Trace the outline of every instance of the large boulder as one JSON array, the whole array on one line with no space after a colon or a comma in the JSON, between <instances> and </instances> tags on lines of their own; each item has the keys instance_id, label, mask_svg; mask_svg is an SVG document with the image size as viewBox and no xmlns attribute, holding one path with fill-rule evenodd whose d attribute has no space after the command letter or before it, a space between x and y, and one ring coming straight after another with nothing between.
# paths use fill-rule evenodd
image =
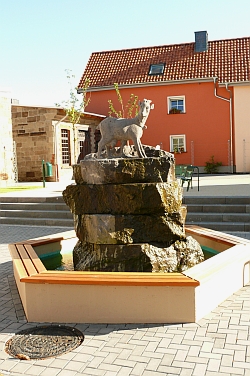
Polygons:
<instances>
[{"instance_id":1,"label":"large boulder","mask_svg":"<svg viewBox=\"0 0 250 376\"><path fill-rule=\"evenodd\" d=\"M168 183L150 183L112 184L97 184L71 185L67 186L63 193L64 202L69 206L72 213L77 215L86 214L124 214L136 214L173 213L179 211L182 205L182 189L176 180Z\"/></svg>"},{"instance_id":2,"label":"large boulder","mask_svg":"<svg viewBox=\"0 0 250 376\"><path fill-rule=\"evenodd\" d=\"M165 243L169 245L175 241L185 237L184 223L183 219L184 215L178 212L177 213L158 215L116 215L116 216L108 214L85 214L77 216L76 222L76 234L80 241L100 244L119 244L153 242ZM182 208L185 212L185 207Z\"/></svg>"},{"instance_id":3,"label":"large boulder","mask_svg":"<svg viewBox=\"0 0 250 376\"><path fill-rule=\"evenodd\" d=\"M122 245L116 244L98 244L78 241L78 242L74 248L73 256L74 266L75 270L82 271L95 271L118 272L152 272L152 266L149 258L143 250L141 244L126 244Z\"/></svg>"},{"instance_id":4,"label":"large boulder","mask_svg":"<svg viewBox=\"0 0 250 376\"><path fill-rule=\"evenodd\" d=\"M174 170L172 160L168 155L163 157L143 158L130 158L104 159L98 160L94 158L81 161L80 163L81 175L79 172L79 165L74 165L73 168L75 181L79 184L107 184L146 183L165 182L174 180Z\"/></svg>"},{"instance_id":5,"label":"large boulder","mask_svg":"<svg viewBox=\"0 0 250 376\"><path fill-rule=\"evenodd\" d=\"M189 236L182 240L178 240L168 247L158 244L151 244L147 243L137 244L126 244L122 245L118 244L97 244L78 241L74 249L73 255L75 270L81 271L88 270L94 271L121 272L182 272L204 260L203 252L197 241Z\"/></svg>"}]
</instances>

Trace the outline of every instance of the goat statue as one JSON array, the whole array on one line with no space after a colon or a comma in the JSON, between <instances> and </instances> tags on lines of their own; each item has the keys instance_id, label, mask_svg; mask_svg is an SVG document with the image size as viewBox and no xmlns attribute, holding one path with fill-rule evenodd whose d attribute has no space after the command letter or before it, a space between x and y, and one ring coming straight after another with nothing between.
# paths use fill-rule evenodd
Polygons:
<instances>
[{"instance_id":1,"label":"goat statue","mask_svg":"<svg viewBox=\"0 0 250 376\"><path fill-rule=\"evenodd\" d=\"M101 133L101 138L98 144L98 148L97 157L99 160L101 157L101 153L104 147L106 148L107 157L109 158L110 152L109 146L114 147L118 141L122 142L121 143L121 154L123 154L123 149L127 141L130 140L133 142L139 158L144 158L148 158L147 157L141 143L141 139L143 132L143 128L147 128L145 124L150 112L153 107L151 104L151 100L144 99L141 103L139 100L139 111L136 117L132 118L118 118L108 117L101 121L98 127Z\"/></svg>"}]
</instances>

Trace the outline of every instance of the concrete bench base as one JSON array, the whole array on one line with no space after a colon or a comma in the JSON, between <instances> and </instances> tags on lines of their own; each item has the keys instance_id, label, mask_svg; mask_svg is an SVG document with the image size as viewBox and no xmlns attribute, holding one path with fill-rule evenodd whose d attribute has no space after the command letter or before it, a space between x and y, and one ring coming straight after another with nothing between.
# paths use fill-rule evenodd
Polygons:
<instances>
[{"instance_id":1,"label":"concrete bench base","mask_svg":"<svg viewBox=\"0 0 250 376\"><path fill-rule=\"evenodd\" d=\"M122 273L47 271L38 256L68 247L73 248L77 240L74 230L51 236L8 245L13 261L14 275L28 322L95 323L179 323L196 322L249 281L250 241L214 231L194 226L187 226L186 231L187 235L191 235L203 245L218 250L219 254L190 269L184 273Z\"/></svg>"}]
</instances>

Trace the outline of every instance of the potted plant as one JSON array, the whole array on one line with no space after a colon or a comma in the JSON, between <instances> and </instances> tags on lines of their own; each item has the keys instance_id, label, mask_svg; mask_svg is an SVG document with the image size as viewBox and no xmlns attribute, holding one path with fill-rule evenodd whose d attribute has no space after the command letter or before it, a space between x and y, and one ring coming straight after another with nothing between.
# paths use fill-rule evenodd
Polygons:
<instances>
[{"instance_id":1,"label":"potted plant","mask_svg":"<svg viewBox=\"0 0 250 376\"><path fill-rule=\"evenodd\" d=\"M173 107L173 108L170 109L169 114L180 114L182 111L179 109Z\"/></svg>"}]
</instances>

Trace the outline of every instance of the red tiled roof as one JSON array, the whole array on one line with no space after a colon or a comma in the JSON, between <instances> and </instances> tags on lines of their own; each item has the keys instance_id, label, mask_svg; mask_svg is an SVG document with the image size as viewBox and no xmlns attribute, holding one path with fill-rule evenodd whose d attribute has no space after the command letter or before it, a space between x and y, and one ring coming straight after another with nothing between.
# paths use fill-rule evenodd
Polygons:
<instances>
[{"instance_id":1,"label":"red tiled roof","mask_svg":"<svg viewBox=\"0 0 250 376\"><path fill-rule=\"evenodd\" d=\"M123 85L146 83L158 83L167 81L218 77L218 81L222 83L229 82L239 82L250 81L250 37L213 41L208 42L208 50L205 52L195 52L194 47L195 43L191 43L129 49L109 51L96 52L91 55L79 84L79 88L82 88L86 78L91 80L90 88L106 86L111 86L115 83ZM160 63L165 63L164 75L148 75L150 64L157 64Z\"/></svg>"}]
</instances>

